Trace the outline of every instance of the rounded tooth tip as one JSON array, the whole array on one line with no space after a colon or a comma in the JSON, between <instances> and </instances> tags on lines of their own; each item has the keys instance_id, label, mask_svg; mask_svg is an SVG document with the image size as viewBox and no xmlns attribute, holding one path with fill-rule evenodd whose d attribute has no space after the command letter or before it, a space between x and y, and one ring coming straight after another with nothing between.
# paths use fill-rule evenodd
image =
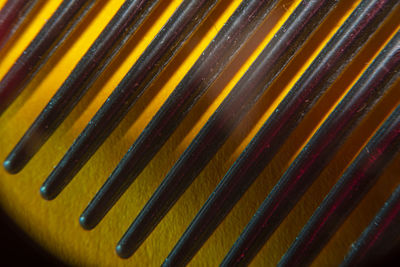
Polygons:
<instances>
[{"instance_id":1,"label":"rounded tooth tip","mask_svg":"<svg viewBox=\"0 0 400 267\"><path fill-rule=\"evenodd\" d=\"M120 244L119 243L116 247L116 252L118 255L120 257L125 259L130 257L132 254L128 249L127 251L126 247Z\"/></svg>"},{"instance_id":2,"label":"rounded tooth tip","mask_svg":"<svg viewBox=\"0 0 400 267\"><path fill-rule=\"evenodd\" d=\"M164 262L163 262L161 266L164 267L171 266L171 262L169 258L170 257L167 257Z\"/></svg>"},{"instance_id":3,"label":"rounded tooth tip","mask_svg":"<svg viewBox=\"0 0 400 267\"><path fill-rule=\"evenodd\" d=\"M55 196L51 194L46 186L41 186L40 191L41 196L45 199L48 200L52 200L56 197Z\"/></svg>"},{"instance_id":4,"label":"rounded tooth tip","mask_svg":"<svg viewBox=\"0 0 400 267\"><path fill-rule=\"evenodd\" d=\"M79 222L82 228L86 229L84 230L89 230L93 229L96 225L95 224L91 224L89 220L88 220L86 216L82 215L81 215L79 219Z\"/></svg>"},{"instance_id":5,"label":"rounded tooth tip","mask_svg":"<svg viewBox=\"0 0 400 267\"><path fill-rule=\"evenodd\" d=\"M3 165L6 171L11 174L15 174L19 172L21 169L16 165L15 165L13 161L9 159L6 159L3 163Z\"/></svg>"}]
</instances>

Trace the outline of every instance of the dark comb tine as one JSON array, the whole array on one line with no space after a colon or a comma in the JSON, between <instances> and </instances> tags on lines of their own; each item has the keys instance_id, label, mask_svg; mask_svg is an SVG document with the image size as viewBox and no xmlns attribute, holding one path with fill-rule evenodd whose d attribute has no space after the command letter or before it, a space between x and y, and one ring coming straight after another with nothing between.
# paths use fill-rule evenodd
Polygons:
<instances>
[{"instance_id":1,"label":"dark comb tine","mask_svg":"<svg viewBox=\"0 0 400 267\"><path fill-rule=\"evenodd\" d=\"M303 2L294 12L287 21L261 53L246 73L211 117L205 126L180 158L135 220L118 245L124 246L126 250L132 250L132 247L137 247L151 232L197 176L221 146L236 126L258 98L284 68L296 51L300 49L302 45L310 34L318 25L336 3L336 1L317 1ZM184 264L193 256L186 258L170 258L167 265L178 266ZM198 239L198 243L190 242L191 245L200 244Z\"/></svg>"},{"instance_id":2,"label":"dark comb tine","mask_svg":"<svg viewBox=\"0 0 400 267\"><path fill-rule=\"evenodd\" d=\"M94 4L95 0L64 0L51 17L43 27L38 34L21 55L0 82L0 116L5 110L22 91L24 87L57 48L69 35L72 31Z\"/></svg>"},{"instance_id":3,"label":"dark comb tine","mask_svg":"<svg viewBox=\"0 0 400 267\"><path fill-rule=\"evenodd\" d=\"M0 50L3 46L16 30L38 1L36 0L8 0L5 4L0 11Z\"/></svg>"},{"instance_id":4,"label":"dark comb tine","mask_svg":"<svg viewBox=\"0 0 400 267\"><path fill-rule=\"evenodd\" d=\"M275 5L277 1L265 1L247 0L242 2L213 40L160 109L133 145L81 216L81 224L86 228L93 228L105 215L145 167L174 131L198 99L216 79L254 30L265 18Z\"/></svg>"},{"instance_id":5,"label":"dark comb tine","mask_svg":"<svg viewBox=\"0 0 400 267\"><path fill-rule=\"evenodd\" d=\"M373 106L391 85L390 81L396 80L400 75L399 71L400 67L400 33L399 31L364 73L354 86L335 109L297 157L283 176L288 183L293 183L296 179L300 180L292 188L289 193L294 201L298 201L301 193L305 192L322 171L351 131L356 127L357 123ZM379 176L375 173L366 177L358 176L349 181L342 181L334 193L328 195L324 201L296 239L294 243L279 263L283 266L305 266L311 263L356 204L360 201L365 192L372 186ZM355 187L358 192L349 192ZM361 181L363 186L364 190L361 190ZM390 149L394 149L393 143Z\"/></svg>"},{"instance_id":6,"label":"dark comb tine","mask_svg":"<svg viewBox=\"0 0 400 267\"><path fill-rule=\"evenodd\" d=\"M250 185L272 157L284 140L279 132L281 120L277 116L292 106L282 104L277 108L280 112L273 115L263 127L266 135L262 135L259 141L265 139L267 135L273 137L265 143L261 144L253 140L252 145L248 147L244 153L228 173L192 223L182 238L183 242L188 242L202 238L202 235L210 235ZM316 76L322 74L317 71L324 67L328 67L325 71L331 70L329 77L325 76L323 81L331 81L334 77L340 75L334 71L340 69L353 57L357 50L357 46L364 43L368 36L373 32L379 21L383 19L390 9L387 5L382 11L369 19L371 19L367 25L361 25L362 32L358 33L351 37L345 33L347 29L351 30L360 25L353 19L361 17L366 17L367 11L363 14L360 14L368 4L365 0L350 20L341 29L324 49L305 74L300 80L294 88L312 89L310 85L314 86L314 90L322 91L329 85L320 83L316 84L311 83L316 80ZM295 122L291 124L286 131L289 131L295 127ZM347 44L350 48L341 50L348 40ZM336 52L344 54L343 56L334 56ZM331 61L322 61L328 55ZM262 153L258 158L257 151ZM250 156L249 152L256 152ZM266 125L272 125L268 129ZM300 109L299 114L304 111ZM332 63L330 66L325 63ZM374 25L370 28L366 26Z\"/></svg>"},{"instance_id":7,"label":"dark comb tine","mask_svg":"<svg viewBox=\"0 0 400 267\"><path fill-rule=\"evenodd\" d=\"M352 248L341 265L341 267L361 266L390 266L389 264L398 264L398 255L392 255L391 259L385 258L396 245L398 246L400 235L400 186L398 186L389 199L360 237L352 246ZM388 265L382 265L382 261L386 261ZM397 262L388 262L393 259L397 259ZM397 253L397 251L393 251L392 253Z\"/></svg>"},{"instance_id":8,"label":"dark comb tine","mask_svg":"<svg viewBox=\"0 0 400 267\"><path fill-rule=\"evenodd\" d=\"M137 61L86 127L41 187L41 193L44 198L49 199L54 199L72 179L105 140L118 125L135 102L173 57L185 41L200 24L213 8L217 1L215 0L207 0L195 1L185 0L178 8Z\"/></svg>"},{"instance_id":9,"label":"dark comb tine","mask_svg":"<svg viewBox=\"0 0 400 267\"><path fill-rule=\"evenodd\" d=\"M48 139L57 128L61 124L94 82L110 63L115 56L138 28L146 17L153 9L159 1L127 0L121 7L113 18L79 62L35 121L5 160L4 165L7 170L11 173L15 173L21 170Z\"/></svg>"}]
</instances>

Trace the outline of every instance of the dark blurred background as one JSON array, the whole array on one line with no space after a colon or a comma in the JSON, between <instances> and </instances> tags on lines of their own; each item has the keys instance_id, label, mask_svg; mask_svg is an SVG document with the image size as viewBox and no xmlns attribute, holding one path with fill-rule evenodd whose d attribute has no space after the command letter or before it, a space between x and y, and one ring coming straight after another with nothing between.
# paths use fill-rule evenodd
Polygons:
<instances>
[{"instance_id":1,"label":"dark blurred background","mask_svg":"<svg viewBox=\"0 0 400 267\"><path fill-rule=\"evenodd\" d=\"M10 219L0 207L0 266L31 266L35 265L44 266L66 266L39 246L27 235L15 225L11 219Z\"/></svg>"}]
</instances>

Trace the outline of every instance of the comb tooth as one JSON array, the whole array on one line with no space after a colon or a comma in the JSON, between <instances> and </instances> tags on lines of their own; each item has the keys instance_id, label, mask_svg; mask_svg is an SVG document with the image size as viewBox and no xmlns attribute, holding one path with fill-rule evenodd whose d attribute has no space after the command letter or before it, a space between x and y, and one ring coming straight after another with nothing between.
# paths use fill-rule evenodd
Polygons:
<instances>
[{"instance_id":1,"label":"comb tooth","mask_svg":"<svg viewBox=\"0 0 400 267\"><path fill-rule=\"evenodd\" d=\"M209 0L193 1L185 0L181 4L127 74L86 127L41 187L41 193L44 198L49 199L54 199L72 179L74 176L109 135L116 127L139 97L172 58L190 35L201 23L216 4L217 0Z\"/></svg>"},{"instance_id":2,"label":"comb tooth","mask_svg":"<svg viewBox=\"0 0 400 267\"><path fill-rule=\"evenodd\" d=\"M384 87L399 68L399 62L400 58L395 56L398 51L398 47L394 46L398 43L398 37L387 50L380 57L368 70L364 75L359 82L346 97L330 116L331 121L336 118L334 125L326 123L320 128L317 134L319 138L318 142L328 142L328 137L333 138L333 137L340 138L340 135L330 135L331 130L334 129L338 131L346 125L336 125L343 122L342 117L345 116L349 123L355 121L355 116L361 117L362 113L366 113L367 108L360 112L359 109L373 100L377 96L379 96L390 86ZM219 205L218 196L227 196L220 193L223 187L221 184L221 190L220 187L215 190L216 196L210 199L206 204L181 238L166 260L165 263L173 266L187 260L188 255L193 255L209 237L218 225L219 220L213 221L208 221L217 217L222 218L226 216L228 212L227 210L220 210L216 207L211 205ZM196 140L199 144L207 146L206 140ZM313 139L307 146L307 152L311 150ZM337 142L330 144L330 148L337 146ZM230 126L221 126L224 131ZM318 155L318 160L322 161L322 155ZM303 163L307 163L309 159L305 158ZM210 121L217 121L213 116ZM320 143L317 143L317 148L321 148ZM212 144L207 147L213 147L217 145ZM300 17L295 12L293 16ZM209 212L214 209L214 214ZM194 162L198 165L198 159ZM380 72L375 72L378 68ZM302 257L304 252L301 251ZM315 164L323 164L320 162ZM306 178L311 180L311 177ZM355 97L358 99L351 99Z\"/></svg>"},{"instance_id":3,"label":"comb tooth","mask_svg":"<svg viewBox=\"0 0 400 267\"><path fill-rule=\"evenodd\" d=\"M269 118L238 160L228 175L230 183L226 182L223 187L228 187L234 183L237 190L229 192L229 198L225 196L229 206L233 206L229 200L232 194L233 200L240 197L234 194L241 194L264 168L295 126L299 123L304 114L326 89L329 83L334 80L351 60L366 41L398 2L394 1L371 1L363 0L320 53L293 88L279 105L276 112ZM286 189L284 180L280 180L263 203L233 246L223 261L222 266L248 263L254 257L296 203Z\"/></svg>"},{"instance_id":4,"label":"comb tooth","mask_svg":"<svg viewBox=\"0 0 400 267\"><path fill-rule=\"evenodd\" d=\"M178 199L221 146L242 118L252 106L252 105L290 60L295 52L300 48L310 34L324 18L328 12L336 3L335 1L304 2L299 7L266 47L232 91L227 98L209 120L205 126L177 162L132 225L121 243L141 242L149 234ZM178 261L168 262L174 266L183 263Z\"/></svg>"},{"instance_id":5,"label":"comb tooth","mask_svg":"<svg viewBox=\"0 0 400 267\"><path fill-rule=\"evenodd\" d=\"M400 68L400 33L399 31L377 58L366 71L318 130L288 169L282 179L292 186L287 193L291 197L292 201L297 202L301 196L315 180L351 131L356 127L357 123L372 107L373 102L378 101L380 97L390 86L390 81L400 76L398 72ZM335 193L329 194L299 235L291 247L280 261L280 266L305 266L311 263L351 211L361 199L364 194L377 180L378 176L375 172L374 175L351 177L354 179L344 182L336 189ZM364 182L362 191L360 184Z\"/></svg>"},{"instance_id":6,"label":"comb tooth","mask_svg":"<svg viewBox=\"0 0 400 267\"><path fill-rule=\"evenodd\" d=\"M97 78L109 64L114 57L137 29L159 1L129 0L124 3L110 22L82 58L32 125L8 156L4 163L5 168L11 173L15 173L21 170L48 139L51 135L64 120Z\"/></svg>"},{"instance_id":7,"label":"comb tooth","mask_svg":"<svg viewBox=\"0 0 400 267\"><path fill-rule=\"evenodd\" d=\"M166 259L162 266L185 266L190 261L281 147L306 114L341 73L387 16L400 3L396 0L361 0L360 4L308 68L221 181ZM139 247L217 152L253 105L281 72L311 34L339 0L311 0L300 2L297 8L207 122L178 160L117 245L117 254L124 259L131 256ZM400 74L400 29L336 107L291 164L224 259L221 266L235 266L248 264L332 158L349 134L391 87ZM172 134L200 97L217 78L254 30L275 6L278 0L243 0L238 9L197 61L136 141L80 217L82 228L90 229L96 226L138 176ZM47 199L55 198L73 178L118 125L131 107L174 56L187 39L216 4L218 0L183 1L181 5L89 123L41 187L41 195ZM377 180L384 169L400 151L400 105L398 105L351 164L312 216L281 260L278 266L309 266L330 238ZM11 173L19 172L50 137L141 24L160 1L156 0L127 0L111 21L3 163L6 170ZM400 184L353 246L341 266L369 266L381 260L400 241ZM31 66L16 66L25 60L23 54L0 83L0 116L20 93L56 49L70 34L96 1L86 0L72 15L71 21L53 40L39 56L26 59ZM145 57L147 50L152 56L162 50L154 44L162 31L173 31L166 26L172 21L188 28L153 62L153 69L144 63L153 60ZM0 9L0 50L3 44L2 38L8 39L38 0L7 0L20 8L14 22L6 20L8 34L2 36L2 14ZM205 5L207 1L210 5L202 9L203 14L185 22L176 14L183 5ZM233 38L228 29L231 18L239 37ZM64 0L51 19L68 3L83 1ZM245 3L252 3L255 10L244 12ZM129 16L136 16L137 21L127 26ZM227 36L234 39L228 48L224 42ZM8 11L16 15L17 8L10 4ZM46 24L26 51L31 47L49 23ZM15 90L9 90L1 84L14 86ZM243 21L232 18L241 13ZM105 33L108 27L116 32ZM190 23L196 24L188 30Z\"/></svg>"},{"instance_id":8,"label":"comb tooth","mask_svg":"<svg viewBox=\"0 0 400 267\"><path fill-rule=\"evenodd\" d=\"M26 16L38 2L37 0L8 0L5 4L0 11L0 50L3 46L15 31L25 18Z\"/></svg>"},{"instance_id":9,"label":"comb tooth","mask_svg":"<svg viewBox=\"0 0 400 267\"><path fill-rule=\"evenodd\" d=\"M394 266L393 263L398 261L398 255L392 255L389 259L381 258L386 255L398 245L400 234L400 229L399 225L400 221L400 186L398 186L370 224L362 234L358 240L353 244L349 253L341 265L341 267L360 266ZM388 263L388 265L382 264L382 261ZM395 260L397 261L390 262L390 260Z\"/></svg>"},{"instance_id":10,"label":"comb tooth","mask_svg":"<svg viewBox=\"0 0 400 267\"><path fill-rule=\"evenodd\" d=\"M225 67L246 39L265 18L275 5L277 1L265 1L245 0L237 9L180 83L133 145L112 174L83 213L80 220L82 225L86 228L93 228L103 217L145 167L177 127L202 93L204 93Z\"/></svg>"},{"instance_id":11,"label":"comb tooth","mask_svg":"<svg viewBox=\"0 0 400 267\"><path fill-rule=\"evenodd\" d=\"M82 19L95 2L92 0L64 0L38 34L21 55L0 82L0 116L5 110L22 91L25 86L56 49L69 35L75 27Z\"/></svg>"}]
</instances>

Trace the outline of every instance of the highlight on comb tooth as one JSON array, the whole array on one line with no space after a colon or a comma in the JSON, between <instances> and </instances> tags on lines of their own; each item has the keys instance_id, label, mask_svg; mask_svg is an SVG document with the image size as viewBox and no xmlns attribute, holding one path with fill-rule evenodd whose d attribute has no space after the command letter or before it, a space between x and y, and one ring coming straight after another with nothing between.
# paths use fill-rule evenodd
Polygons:
<instances>
[{"instance_id":1,"label":"highlight on comb tooth","mask_svg":"<svg viewBox=\"0 0 400 267\"><path fill-rule=\"evenodd\" d=\"M0 12L0 50L7 41L13 34L21 24L32 9L38 2L38 0L8 0L1 9Z\"/></svg>"},{"instance_id":2,"label":"highlight on comb tooth","mask_svg":"<svg viewBox=\"0 0 400 267\"><path fill-rule=\"evenodd\" d=\"M297 50L299 50L310 34L318 25L335 5L337 1L304 2L298 7L274 37L267 45L246 73L232 90L180 158L168 174L123 238L125 243L131 243L125 240L134 240L138 243L145 239L189 186L225 141L236 126L252 106L252 105L267 88L284 68ZM169 259L168 264L173 266L182 264L194 255L187 255L187 259ZM131 163L125 162L127 167Z\"/></svg>"},{"instance_id":3,"label":"highlight on comb tooth","mask_svg":"<svg viewBox=\"0 0 400 267\"><path fill-rule=\"evenodd\" d=\"M50 191L51 186L41 186L39 191L41 196L45 199L47 200L51 200L55 198L56 196L53 194L51 194L51 189Z\"/></svg>"},{"instance_id":4,"label":"highlight on comb tooth","mask_svg":"<svg viewBox=\"0 0 400 267\"><path fill-rule=\"evenodd\" d=\"M50 101L8 156L4 164L7 170L11 173L15 173L21 170L48 139L57 128L61 124L98 77L102 73L141 24L150 12L152 11L159 1L127 0L118 11L78 63Z\"/></svg>"},{"instance_id":5,"label":"highlight on comb tooth","mask_svg":"<svg viewBox=\"0 0 400 267\"><path fill-rule=\"evenodd\" d=\"M65 40L94 4L95 0L64 0L43 27L38 34L28 46L0 82L0 116L4 111L10 105L23 90L27 83L32 79L34 75L41 67L64 40Z\"/></svg>"},{"instance_id":6,"label":"highlight on comb tooth","mask_svg":"<svg viewBox=\"0 0 400 267\"><path fill-rule=\"evenodd\" d=\"M57 196L83 166L118 125L136 101L174 56L187 39L204 20L217 3L217 0L206 0L196 1L184 0L152 41L116 88L95 115L46 180L42 186L50 196Z\"/></svg>"},{"instance_id":7,"label":"highlight on comb tooth","mask_svg":"<svg viewBox=\"0 0 400 267\"><path fill-rule=\"evenodd\" d=\"M373 106L391 85L390 81L396 80L399 76L400 64L400 32L398 32L364 73L310 140L291 165L282 178L293 187L287 193L294 202L298 201L302 195L295 192L305 192L319 175L349 134L355 127L360 120ZM334 233L366 192L378 178L377 170L382 170L384 166L382 164L379 169L374 168L375 172L367 175L348 175L340 181L334 192L329 194L299 235L280 263L281 266L293 266L310 264L326 244ZM396 151L394 139L390 144L390 152ZM374 152L373 147L368 147L371 152L370 157L374 158ZM392 131L386 131L387 136L393 137ZM364 192L360 187L363 186ZM389 149L386 145L385 149Z\"/></svg>"},{"instance_id":8,"label":"highlight on comb tooth","mask_svg":"<svg viewBox=\"0 0 400 267\"><path fill-rule=\"evenodd\" d=\"M125 247L121 245L117 245L116 248L116 252L119 257L124 258L129 258L131 255L130 251L126 250L126 248Z\"/></svg>"},{"instance_id":9,"label":"highlight on comb tooth","mask_svg":"<svg viewBox=\"0 0 400 267\"><path fill-rule=\"evenodd\" d=\"M398 244L400 236L400 229L399 225L400 221L400 185L396 188L388 200L380 210L375 217L356 242L351 247L351 249L346 257L340 266L343 267L359 266L395 266L398 262L398 252L396 249L396 245L398 250ZM383 265L382 262L387 264L388 265Z\"/></svg>"},{"instance_id":10,"label":"highlight on comb tooth","mask_svg":"<svg viewBox=\"0 0 400 267\"><path fill-rule=\"evenodd\" d=\"M81 222L85 228L94 228L144 168L171 135L198 99L216 79L238 51L244 42L248 38L267 16L278 1L265 1L247 0L242 2L206 49L188 72L144 130L103 186L83 213L81 217Z\"/></svg>"},{"instance_id":11,"label":"highlight on comb tooth","mask_svg":"<svg viewBox=\"0 0 400 267\"><path fill-rule=\"evenodd\" d=\"M17 174L19 172L19 168L17 167L18 163L18 162L15 161L8 158L3 162L3 166L6 171L11 174Z\"/></svg>"}]
</instances>

